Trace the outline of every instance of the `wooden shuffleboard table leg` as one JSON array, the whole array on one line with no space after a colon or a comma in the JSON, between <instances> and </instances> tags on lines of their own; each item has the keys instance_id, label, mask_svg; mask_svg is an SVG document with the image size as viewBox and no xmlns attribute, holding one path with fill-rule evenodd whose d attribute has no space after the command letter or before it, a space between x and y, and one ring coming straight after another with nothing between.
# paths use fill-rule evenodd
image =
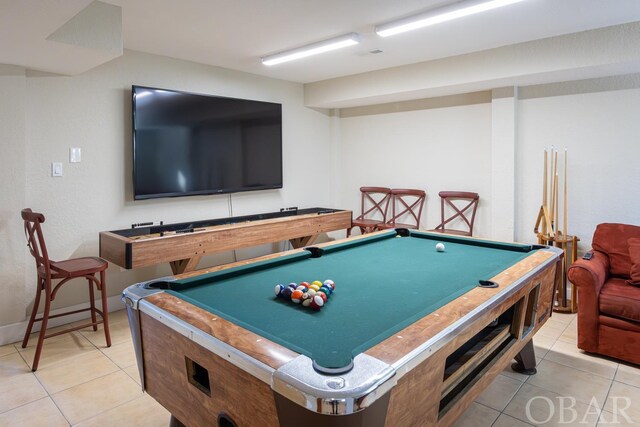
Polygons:
<instances>
[{"instance_id":1,"label":"wooden shuffleboard table leg","mask_svg":"<svg viewBox=\"0 0 640 427\"><path fill-rule=\"evenodd\" d=\"M315 235L308 236L297 238L291 239L289 240L293 248L297 249L312 244L315 240L317 236L317 234Z\"/></svg>"},{"instance_id":2,"label":"wooden shuffleboard table leg","mask_svg":"<svg viewBox=\"0 0 640 427\"><path fill-rule=\"evenodd\" d=\"M196 269L197 265L201 258L202 257L198 255L190 258L180 260L172 261L170 263L171 268L174 275L192 271Z\"/></svg>"}]
</instances>

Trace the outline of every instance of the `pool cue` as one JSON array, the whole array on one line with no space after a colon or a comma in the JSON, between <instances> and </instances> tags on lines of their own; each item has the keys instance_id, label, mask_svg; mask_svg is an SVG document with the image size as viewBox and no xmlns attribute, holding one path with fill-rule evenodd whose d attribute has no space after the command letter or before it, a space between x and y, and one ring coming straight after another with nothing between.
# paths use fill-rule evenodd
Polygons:
<instances>
[{"instance_id":1,"label":"pool cue","mask_svg":"<svg viewBox=\"0 0 640 427\"><path fill-rule=\"evenodd\" d=\"M543 165L544 165L543 186L543 205L545 205L546 207L547 199L547 176L548 172L547 157L547 153L546 146L543 151L544 156L544 160Z\"/></svg>"},{"instance_id":2,"label":"pool cue","mask_svg":"<svg viewBox=\"0 0 640 427\"><path fill-rule=\"evenodd\" d=\"M563 227L565 240L569 239L568 238L567 219L567 155L568 151L565 146L564 161L564 198L563 196L564 210Z\"/></svg>"},{"instance_id":3,"label":"pool cue","mask_svg":"<svg viewBox=\"0 0 640 427\"><path fill-rule=\"evenodd\" d=\"M550 202L551 204L550 217L552 230L553 232L557 231L557 224L554 222L556 210L557 192L558 189L557 184L557 164L558 166L557 157L557 151L552 147L552 167L551 198Z\"/></svg>"},{"instance_id":4,"label":"pool cue","mask_svg":"<svg viewBox=\"0 0 640 427\"><path fill-rule=\"evenodd\" d=\"M558 202L558 197L560 192L558 187L559 181L558 171L556 169L555 185L555 189L556 197L554 201L555 209L554 208L553 212L555 215L553 222L555 229L556 234L555 238L558 239L558 232L560 232L563 230L558 230L559 225L560 227L560 222L558 221L558 217L560 213L560 205Z\"/></svg>"},{"instance_id":5,"label":"pool cue","mask_svg":"<svg viewBox=\"0 0 640 427\"><path fill-rule=\"evenodd\" d=\"M548 154L545 146L543 152L544 156L544 160L543 165L544 165L543 180L543 194L542 205L543 213L546 208L547 204L548 182L547 184L548 168ZM543 236L547 234L547 227L546 218L543 217L542 225L542 229L541 231Z\"/></svg>"}]
</instances>

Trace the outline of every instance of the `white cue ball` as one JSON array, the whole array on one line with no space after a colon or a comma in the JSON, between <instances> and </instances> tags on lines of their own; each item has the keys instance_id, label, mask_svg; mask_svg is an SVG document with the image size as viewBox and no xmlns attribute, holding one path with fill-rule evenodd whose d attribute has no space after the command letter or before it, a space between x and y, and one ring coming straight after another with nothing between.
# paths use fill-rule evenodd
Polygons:
<instances>
[{"instance_id":1,"label":"white cue ball","mask_svg":"<svg viewBox=\"0 0 640 427\"><path fill-rule=\"evenodd\" d=\"M445 245L442 243L437 243L435 246L436 250L439 252L444 252L445 250Z\"/></svg>"}]
</instances>

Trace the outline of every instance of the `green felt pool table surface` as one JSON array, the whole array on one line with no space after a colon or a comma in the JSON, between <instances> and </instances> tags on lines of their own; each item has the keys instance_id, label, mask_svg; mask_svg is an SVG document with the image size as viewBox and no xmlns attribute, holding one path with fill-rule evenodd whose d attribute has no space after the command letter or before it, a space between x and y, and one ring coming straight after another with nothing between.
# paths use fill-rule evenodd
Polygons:
<instances>
[{"instance_id":1,"label":"green felt pool table surface","mask_svg":"<svg viewBox=\"0 0 640 427\"><path fill-rule=\"evenodd\" d=\"M226 319L314 360L318 365L328 368L340 368L348 365L356 355L379 343L407 326L450 302L477 286L480 280L487 280L531 254L535 249L528 245L508 244L412 231L401 237L394 230L329 247L317 258L307 251L249 265L171 282L168 292L188 302ZM274 296L275 284L300 283L333 279L337 288L319 312ZM445 252L436 252L435 245L439 242L445 243Z\"/></svg>"}]
</instances>

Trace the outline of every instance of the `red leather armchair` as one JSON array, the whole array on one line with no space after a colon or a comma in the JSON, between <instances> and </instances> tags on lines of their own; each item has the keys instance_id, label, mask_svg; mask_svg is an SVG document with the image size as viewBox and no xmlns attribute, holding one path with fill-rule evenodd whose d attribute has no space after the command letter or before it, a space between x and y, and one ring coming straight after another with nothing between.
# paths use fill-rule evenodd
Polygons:
<instances>
[{"instance_id":1,"label":"red leather armchair","mask_svg":"<svg viewBox=\"0 0 640 427\"><path fill-rule=\"evenodd\" d=\"M568 280L577 287L578 317L578 347L584 351L601 354L640 365L640 287L632 285L630 279L633 270L640 268L640 260L631 258L629 248L629 239L640 239L640 227L632 225L608 223L598 225L593 238L593 255L590 260L580 259L571 266L568 272Z\"/></svg>"}]
</instances>

